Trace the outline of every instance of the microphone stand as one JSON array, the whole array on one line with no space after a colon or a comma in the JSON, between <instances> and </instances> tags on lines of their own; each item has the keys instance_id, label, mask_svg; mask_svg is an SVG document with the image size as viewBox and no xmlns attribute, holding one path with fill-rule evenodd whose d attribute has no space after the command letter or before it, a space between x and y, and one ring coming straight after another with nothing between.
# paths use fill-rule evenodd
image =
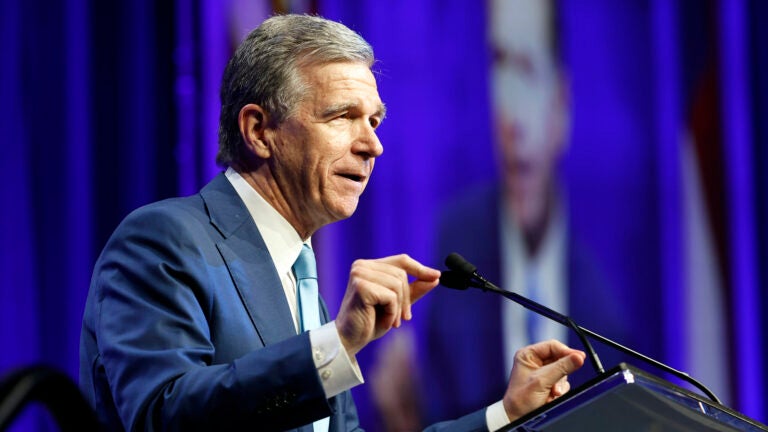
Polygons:
<instances>
[{"instance_id":1,"label":"microphone stand","mask_svg":"<svg viewBox=\"0 0 768 432\"><path fill-rule=\"evenodd\" d=\"M566 326L572 329L577 335L587 351L588 356L595 370L598 374L606 372L605 371L591 343L587 338L584 329L579 326L570 318L514 292L504 290L487 281L483 281L479 286L474 281L470 281L470 286L482 289L484 291L490 291L501 295L525 307L526 308Z\"/></svg>"},{"instance_id":2,"label":"microphone stand","mask_svg":"<svg viewBox=\"0 0 768 432\"><path fill-rule=\"evenodd\" d=\"M446 259L446 264L454 271L449 273L460 273L464 287L456 286L457 279L450 278L452 283L445 284L441 275L441 284L449 288L462 289L473 287L499 294L519 304L528 309L571 328L578 336L587 351L593 365L598 374L604 373L604 369L587 336L642 361L673 375L693 385L700 390L713 401L722 405L722 403L716 395L705 386L685 372L680 371L633 350L590 330L576 324L571 318L516 293L502 289L485 279L476 272L476 268L459 255L454 253Z\"/></svg>"}]
</instances>

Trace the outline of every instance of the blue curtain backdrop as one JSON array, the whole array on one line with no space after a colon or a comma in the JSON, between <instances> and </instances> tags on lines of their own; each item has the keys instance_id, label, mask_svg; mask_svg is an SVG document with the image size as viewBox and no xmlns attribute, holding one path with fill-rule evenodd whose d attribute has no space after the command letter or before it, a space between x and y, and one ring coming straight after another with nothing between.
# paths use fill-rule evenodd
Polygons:
<instances>
[{"instance_id":1,"label":"blue curtain backdrop","mask_svg":"<svg viewBox=\"0 0 768 432\"><path fill-rule=\"evenodd\" d=\"M686 308L685 222L681 181L681 131L690 129L697 140L704 180L715 179L710 200L724 280L729 385L726 404L768 423L766 360L768 352L761 329L768 328L768 273L761 264L768 259L768 58L767 4L759 0L680 1L652 0L565 0L560 3L563 56L571 78L573 131L564 170L575 224L609 270L608 279L632 312L628 319L644 336L633 348L685 370L694 363L687 324L708 320ZM138 206L168 196L193 193L218 171L214 164L218 82L225 62L247 24L255 25L273 5L233 0L91 2L84 0L0 1L0 135L5 143L0 161L0 200L3 204L0 244L0 374L31 363L53 364L77 380L79 327L92 266L107 237L125 214ZM376 49L380 91L390 110L380 135L386 149L356 215L316 234L323 290L333 312L338 308L352 260L405 252L432 265L433 224L438 206L468 185L495 179L489 113L484 11L480 3L454 0L392 1L317 0L309 8L358 30ZM365 428L375 431L377 421L367 386L354 389ZM15 430L46 430L48 423L37 409L21 418ZM380 353L378 341L359 357L364 371ZM252 22L233 12L248 9Z\"/></svg>"}]
</instances>

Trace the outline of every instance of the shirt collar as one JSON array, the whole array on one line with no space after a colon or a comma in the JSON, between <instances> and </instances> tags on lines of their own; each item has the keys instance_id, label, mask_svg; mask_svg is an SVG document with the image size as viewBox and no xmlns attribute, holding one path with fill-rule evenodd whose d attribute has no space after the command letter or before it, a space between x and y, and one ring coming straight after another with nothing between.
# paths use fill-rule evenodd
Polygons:
<instances>
[{"instance_id":1,"label":"shirt collar","mask_svg":"<svg viewBox=\"0 0 768 432\"><path fill-rule=\"evenodd\" d=\"M300 253L304 243L292 225L255 190L242 176L230 167L226 170L225 175L245 204L261 235L271 256L277 271L281 275L289 272ZM306 242L311 248L311 237Z\"/></svg>"}]
</instances>

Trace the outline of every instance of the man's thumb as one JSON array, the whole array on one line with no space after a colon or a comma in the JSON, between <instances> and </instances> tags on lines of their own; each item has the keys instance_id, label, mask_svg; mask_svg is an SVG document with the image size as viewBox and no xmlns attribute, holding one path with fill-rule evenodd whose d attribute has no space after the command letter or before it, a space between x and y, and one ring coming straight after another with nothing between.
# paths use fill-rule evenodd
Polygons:
<instances>
[{"instance_id":1,"label":"man's thumb","mask_svg":"<svg viewBox=\"0 0 768 432\"><path fill-rule=\"evenodd\" d=\"M571 374L583 366L586 355L580 351L576 351L559 359L555 362L551 364L550 373L547 374L551 383L554 384L564 376Z\"/></svg>"}]
</instances>

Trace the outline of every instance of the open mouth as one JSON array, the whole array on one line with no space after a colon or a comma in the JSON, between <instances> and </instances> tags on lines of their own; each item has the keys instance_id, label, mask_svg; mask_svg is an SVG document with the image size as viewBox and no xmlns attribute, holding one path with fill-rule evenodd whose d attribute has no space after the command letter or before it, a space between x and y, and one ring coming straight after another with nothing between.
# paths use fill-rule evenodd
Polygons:
<instances>
[{"instance_id":1,"label":"open mouth","mask_svg":"<svg viewBox=\"0 0 768 432\"><path fill-rule=\"evenodd\" d=\"M338 174L343 177L351 180L357 182L361 182L364 178L363 176L354 174L346 173L341 173L343 174Z\"/></svg>"}]
</instances>

